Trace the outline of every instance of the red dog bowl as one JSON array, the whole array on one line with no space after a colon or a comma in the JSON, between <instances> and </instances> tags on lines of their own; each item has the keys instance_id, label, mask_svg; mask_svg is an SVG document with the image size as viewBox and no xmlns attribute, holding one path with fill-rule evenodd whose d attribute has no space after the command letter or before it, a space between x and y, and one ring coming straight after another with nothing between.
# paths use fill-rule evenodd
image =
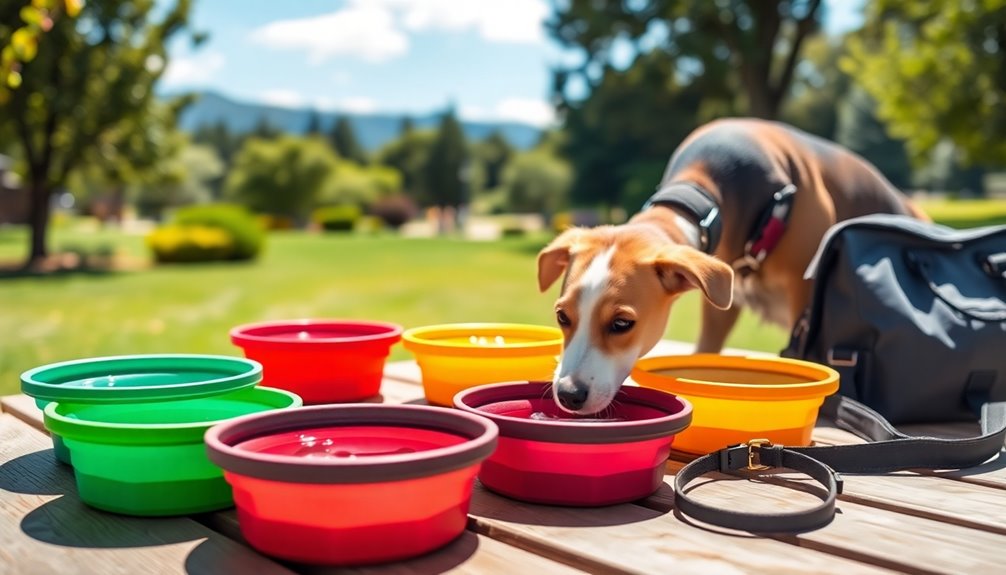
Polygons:
<instances>
[{"instance_id":1,"label":"red dog bowl","mask_svg":"<svg viewBox=\"0 0 1006 575\"><path fill-rule=\"evenodd\" d=\"M291 391L299 395L306 404L349 402L374 396L379 393L384 365L392 345L400 340L403 329L399 325L380 322L348 320L314 320L307 319L249 324L236 327L230 331L231 342L242 348L247 358L260 362L264 369L264 381L266 385Z\"/></svg>"},{"instance_id":2,"label":"red dog bowl","mask_svg":"<svg viewBox=\"0 0 1006 575\"><path fill-rule=\"evenodd\" d=\"M494 451L499 429L488 419L450 409L426 406L344 405L300 408L281 416L247 416L210 428L205 437L210 460L220 466L233 489L241 531L249 543L264 554L299 562L330 565L370 564L413 557L442 547L461 534L465 527L473 483L482 461Z\"/></svg>"},{"instance_id":3,"label":"red dog bowl","mask_svg":"<svg viewBox=\"0 0 1006 575\"><path fill-rule=\"evenodd\" d=\"M600 506L633 501L650 495L661 485L673 435L685 429L691 421L692 409L686 400L658 390L627 386L622 388L611 407L600 416L572 417L557 406L551 396L548 382L494 384L478 387L456 394L454 401L456 408L489 418L500 428L499 448L482 466L478 479L489 489L503 495L529 502L573 506Z\"/></svg>"}]
</instances>

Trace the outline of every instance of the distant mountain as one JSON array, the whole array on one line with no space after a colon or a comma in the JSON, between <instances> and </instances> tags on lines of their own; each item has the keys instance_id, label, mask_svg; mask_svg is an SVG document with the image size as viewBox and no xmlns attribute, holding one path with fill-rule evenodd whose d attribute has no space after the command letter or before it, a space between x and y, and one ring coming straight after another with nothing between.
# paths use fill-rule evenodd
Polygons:
<instances>
[{"instance_id":1,"label":"distant mountain","mask_svg":"<svg viewBox=\"0 0 1006 575\"><path fill-rule=\"evenodd\" d=\"M234 132L246 132L252 130L264 117L270 124L288 133L300 134L305 131L312 111L308 108L295 109L238 101L213 92L202 92L194 103L184 110L180 118L180 128L186 131L193 131L201 126L223 121ZM320 111L323 130L329 130L338 116L349 117L359 142L368 150L376 150L399 135L403 114L362 114ZM525 149L531 147L538 141L541 131L534 126L512 122L478 122L462 121L466 136L473 140L482 139L498 129L515 148ZM438 124L439 114L431 113L426 115L412 117L415 127L420 129L434 127Z\"/></svg>"}]
</instances>

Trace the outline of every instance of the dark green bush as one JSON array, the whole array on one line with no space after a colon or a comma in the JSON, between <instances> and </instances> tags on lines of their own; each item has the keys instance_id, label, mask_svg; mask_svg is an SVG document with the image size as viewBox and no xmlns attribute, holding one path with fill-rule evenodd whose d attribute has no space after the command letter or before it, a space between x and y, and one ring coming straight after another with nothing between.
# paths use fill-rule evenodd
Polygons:
<instances>
[{"instance_id":1,"label":"dark green bush","mask_svg":"<svg viewBox=\"0 0 1006 575\"><path fill-rule=\"evenodd\" d=\"M312 221L321 226L324 231L335 232L352 231L358 220L362 217L362 212L358 206L349 204L340 205L326 206L315 209L312 214Z\"/></svg>"},{"instance_id":2,"label":"dark green bush","mask_svg":"<svg viewBox=\"0 0 1006 575\"><path fill-rule=\"evenodd\" d=\"M390 228L397 230L403 225L417 216L418 212L418 208L415 202L409 197L402 195L397 195L378 200L372 204L369 211L373 215L378 217Z\"/></svg>"},{"instance_id":3,"label":"dark green bush","mask_svg":"<svg viewBox=\"0 0 1006 575\"><path fill-rule=\"evenodd\" d=\"M264 245L265 233L259 220L244 207L230 204L205 204L189 206L176 211L172 223L179 227L196 226L220 229L230 235L232 247L226 256L218 259L235 260L248 260L256 258Z\"/></svg>"}]
</instances>

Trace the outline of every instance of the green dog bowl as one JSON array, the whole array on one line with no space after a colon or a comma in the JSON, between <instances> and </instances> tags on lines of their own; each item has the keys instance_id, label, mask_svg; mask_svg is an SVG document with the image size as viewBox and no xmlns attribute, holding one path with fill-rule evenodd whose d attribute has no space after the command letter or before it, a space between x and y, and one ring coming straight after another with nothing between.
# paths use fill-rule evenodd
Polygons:
<instances>
[{"instance_id":1,"label":"green dog bowl","mask_svg":"<svg viewBox=\"0 0 1006 575\"><path fill-rule=\"evenodd\" d=\"M303 404L299 396L286 391L263 387L255 387L226 394L187 400L118 404L52 402L44 408L44 424L55 435L60 435L72 458L79 495L82 501L95 508L128 515L151 516L181 515L219 510L233 505L232 493L221 469L209 461L203 441L204 433L213 425L234 417L276 409L298 407Z\"/></svg>"},{"instance_id":2,"label":"green dog bowl","mask_svg":"<svg viewBox=\"0 0 1006 575\"><path fill-rule=\"evenodd\" d=\"M262 366L255 361L227 356L184 354L160 354L105 357L62 362L37 367L23 373L21 377L21 388L23 393L34 398L39 408L44 410L50 402L66 402L78 404L100 404L105 405L194 399L221 395L256 385L262 381ZM70 465L70 454L59 434L51 430L56 459Z\"/></svg>"}]
</instances>

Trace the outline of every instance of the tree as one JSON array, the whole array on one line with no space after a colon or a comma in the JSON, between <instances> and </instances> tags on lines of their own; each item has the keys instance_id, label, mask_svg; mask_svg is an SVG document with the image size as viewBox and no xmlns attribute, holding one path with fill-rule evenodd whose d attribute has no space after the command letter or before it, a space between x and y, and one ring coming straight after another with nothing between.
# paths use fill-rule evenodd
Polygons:
<instances>
[{"instance_id":1,"label":"tree","mask_svg":"<svg viewBox=\"0 0 1006 575\"><path fill-rule=\"evenodd\" d=\"M463 169L467 168L468 155L466 140L460 124L453 109L449 109L442 117L441 121L424 168L425 184L432 204L439 207L458 207L468 201Z\"/></svg>"},{"instance_id":2,"label":"tree","mask_svg":"<svg viewBox=\"0 0 1006 575\"><path fill-rule=\"evenodd\" d=\"M310 110L305 130L305 134L309 136L320 136L323 131L321 114L316 110Z\"/></svg>"},{"instance_id":3,"label":"tree","mask_svg":"<svg viewBox=\"0 0 1006 575\"><path fill-rule=\"evenodd\" d=\"M37 55L39 41L43 34L51 29L55 18L66 16L73 18L79 13L82 6L82 0L33 0L29 5L19 2L9 2L0 8L0 22L13 24L3 26L4 31L0 32L3 48L0 52L0 104L6 103L10 96L10 90L18 88L22 84L21 68Z\"/></svg>"},{"instance_id":4,"label":"tree","mask_svg":"<svg viewBox=\"0 0 1006 575\"><path fill-rule=\"evenodd\" d=\"M64 185L68 176L108 132L124 121L143 117L156 99L154 85L165 69L166 57L165 42L186 26L191 0L178 0L170 6L124 0L89 0L75 19L57 16L51 20L51 27L38 42L36 57L21 67L19 86L10 93L9 101L0 109L0 122L12 125L17 133L20 150L28 166L27 173L30 200L31 246L27 265L31 266L46 257L50 202L53 192ZM0 45L8 45L10 28L0 26ZM28 1L4 3L6 7L25 6Z\"/></svg>"},{"instance_id":5,"label":"tree","mask_svg":"<svg viewBox=\"0 0 1006 575\"><path fill-rule=\"evenodd\" d=\"M208 202L213 196L211 184L224 175L224 164L214 149L208 145L192 144L183 135L177 134L179 141L174 155L163 159L154 170L150 170L133 188L134 200L140 213L155 218L160 218L165 209L193 203Z\"/></svg>"},{"instance_id":6,"label":"tree","mask_svg":"<svg viewBox=\"0 0 1006 575\"><path fill-rule=\"evenodd\" d=\"M894 185L903 189L909 187L912 181L912 169L903 141L889 136L883 123L878 120L875 114L876 102L861 88L857 86L852 88L848 94L839 104L837 127L835 141L863 156L876 166Z\"/></svg>"},{"instance_id":7,"label":"tree","mask_svg":"<svg viewBox=\"0 0 1006 575\"><path fill-rule=\"evenodd\" d=\"M415 128L414 122L411 116L404 116L401 121L399 132L399 136L402 137L406 136L411 133Z\"/></svg>"},{"instance_id":8,"label":"tree","mask_svg":"<svg viewBox=\"0 0 1006 575\"><path fill-rule=\"evenodd\" d=\"M198 126L192 137L192 141L196 144L208 146L213 149L224 166L221 174L207 182L213 199L220 199L223 193L224 179L233 164L234 157L241 147L246 137L245 135L232 132L222 119L212 124Z\"/></svg>"},{"instance_id":9,"label":"tree","mask_svg":"<svg viewBox=\"0 0 1006 575\"><path fill-rule=\"evenodd\" d=\"M330 134L330 138L331 144L340 157L362 164L367 163L367 155L357 140L350 120L344 116L340 116L335 123Z\"/></svg>"},{"instance_id":10,"label":"tree","mask_svg":"<svg viewBox=\"0 0 1006 575\"><path fill-rule=\"evenodd\" d=\"M402 177L402 186L404 193L418 204L423 205L429 205L432 201L426 181L426 165L436 137L436 133L428 130L413 130L403 134L397 139L385 145L377 155L379 163L393 168L400 172Z\"/></svg>"},{"instance_id":11,"label":"tree","mask_svg":"<svg viewBox=\"0 0 1006 575\"><path fill-rule=\"evenodd\" d=\"M847 96L852 83L851 78L840 69L839 62L845 53L845 37L832 37L820 35L808 39L805 44L804 57L795 74L791 87L791 93L782 110L781 119L813 134L832 140L836 138L840 102Z\"/></svg>"},{"instance_id":12,"label":"tree","mask_svg":"<svg viewBox=\"0 0 1006 575\"><path fill-rule=\"evenodd\" d=\"M282 216L303 221L312 207L316 204L338 164L338 158L323 140L316 138L300 138L289 136L282 136L274 140L248 139L236 157L233 167L226 180L225 194L256 211L276 216Z\"/></svg>"},{"instance_id":13,"label":"tree","mask_svg":"<svg viewBox=\"0 0 1006 575\"><path fill-rule=\"evenodd\" d=\"M382 199L391 197L401 192L402 180L401 174L395 169L385 166L362 166L354 162L340 160L320 195L318 203L331 204L352 204L362 207L367 207Z\"/></svg>"},{"instance_id":14,"label":"tree","mask_svg":"<svg viewBox=\"0 0 1006 575\"><path fill-rule=\"evenodd\" d=\"M280 128L275 125L263 114L252 129L248 136L266 140L275 139L281 136L283 132Z\"/></svg>"},{"instance_id":15,"label":"tree","mask_svg":"<svg viewBox=\"0 0 1006 575\"><path fill-rule=\"evenodd\" d=\"M842 65L878 103L878 115L885 121L892 136L905 139L914 160L920 164L928 161L931 153L946 137L959 148L965 161L1002 164L1006 158L1006 87L1006 0L982 0L978 2L962 2L955 0L879 0L868 3L864 33L850 42L848 57L843 60Z\"/></svg>"},{"instance_id":16,"label":"tree","mask_svg":"<svg viewBox=\"0 0 1006 575\"><path fill-rule=\"evenodd\" d=\"M548 217L552 215L567 203L573 179L572 170L569 163L542 149L536 149L517 155L506 168L503 179L507 206L509 210L528 213L538 213Z\"/></svg>"},{"instance_id":17,"label":"tree","mask_svg":"<svg viewBox=\"0 0 1006 575\"><path fill-rule=\"evenodd\" d=\"M508 141L497 129L476 146L475 152L483 172L483 188L488 189L494 189L502 183L502 177L504 169L512 157L514 152Z\"/></svg>"},{"instance_id":18,"label":"tree","mask_svg":"<svg viewBox=\"0 0 1006 575\"><path fill-rule=\"evenodd\" d=\"M547 28L563 47L580 51L585 58L581 66L558 70L558 82L563 89L569 76L576 76L593 92L606 67L614 65L616 41L630 47L635 55L648 51L660 54L665 65L703 85L707 97L732 100L739 86L743 102L740 107L748 114L764 118L776 118L787 94L805 39L817 30L822 16L821 0L655 0L639 2L596 2L592 0L570 0L559 5Z\"/></svg>"}]
</instances>

